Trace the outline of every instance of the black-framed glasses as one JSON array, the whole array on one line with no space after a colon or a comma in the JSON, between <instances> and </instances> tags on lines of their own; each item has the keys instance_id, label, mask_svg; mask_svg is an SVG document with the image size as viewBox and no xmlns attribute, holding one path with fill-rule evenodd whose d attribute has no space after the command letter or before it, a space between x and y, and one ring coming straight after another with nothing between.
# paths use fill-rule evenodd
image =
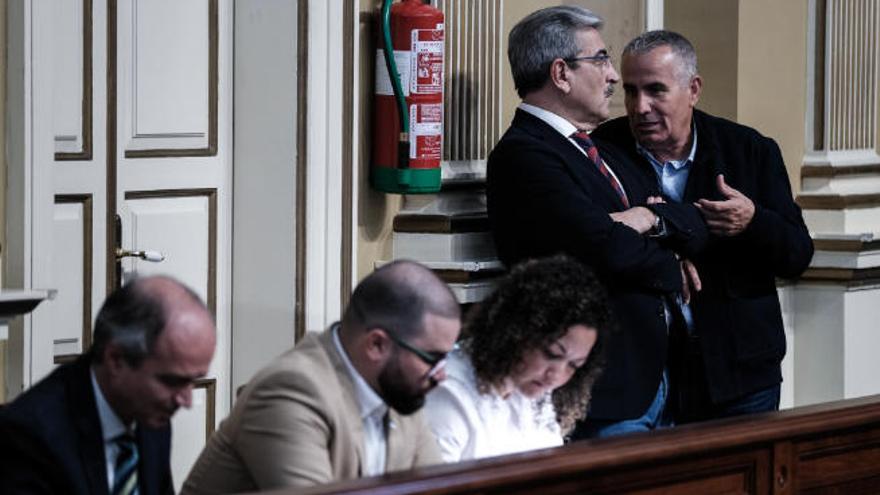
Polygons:
<instances>
[{"instance_id":1,"label":"black-framed glasses","mask_svg":"<svg viewBox=\"0 0 880 495\"><path fill-rule=\"evenodd\" d=\"M607 53L601 53L596 55L579 57L574 57L563 59L565 62L570 64L581 61L588 61L593 63L598 66L603 67L607 66L611 64L611 55Z\"/></svg>"},{"instance_id":2,"label":"black-framed glasses","mask_svg":"<svg viewBox=\"0 0 880 495\"><path fill-rule=\"evenodd\" d=\"M411 345L403 340L394 333L386 330L385 332L393 342L399 346L413 353L431 367L426 376L432 377L445 367L447 360L448 353L434 352L425 351Z\"/></svg>"}]
</instances>

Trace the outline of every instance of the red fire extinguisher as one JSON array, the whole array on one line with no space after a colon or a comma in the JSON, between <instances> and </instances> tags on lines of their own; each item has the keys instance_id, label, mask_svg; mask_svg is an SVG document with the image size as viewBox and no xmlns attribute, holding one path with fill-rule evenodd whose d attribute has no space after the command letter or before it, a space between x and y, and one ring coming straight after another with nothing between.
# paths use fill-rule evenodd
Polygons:
<instances>
[{"instance_id":1,"label":"red fire extinguisher","mask_svg":"<svg viewBox=\"0 0 880 495\"><path fill-rule=\"evenodd\" d=\"M374 188L390 193L427 193L439 191L441 180L440 166L442 145L444 30L444 17L441 11L418 0L404 0L391 6L392 0L384 0L380 22L380 36L376 59L376 79L373 115L374 138L371 177Z\"/></svg>"}]
</instances>

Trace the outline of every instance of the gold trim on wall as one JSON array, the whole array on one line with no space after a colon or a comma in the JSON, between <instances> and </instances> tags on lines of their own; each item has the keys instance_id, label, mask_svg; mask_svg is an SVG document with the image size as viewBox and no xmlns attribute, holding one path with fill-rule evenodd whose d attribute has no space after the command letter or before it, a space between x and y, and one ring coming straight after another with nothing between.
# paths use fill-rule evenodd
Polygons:
<instances>
[{"instance_id":1,"label":"gold trim on wall","mask_svg":"<svg viewBox=\"0 0 880 495\"><path fill-rule=\"evenodd\" d=\"M156 158L179 157L213 156L217 154L218 142L219 54L219 25L218 4L217 0L208 0L208 23L209 27L208 40L208 133L208 145L204 148L173 148L125 150L125 158Z\"/></svg>"},{"instance_id":2,"label":"gold trim on wall","mask_svg":"<svg viewBox=\"0 0 880 495\"><path fill-rule=\"evenodd\" d=\"M344 308L348 302L352 290L353 252L353 240L352 236L353 222L353 139L355 112L354 103L355 81L354 65L355 49L355 33L357 28L355 12L356 6L354 0L345 0L344 7L343 64L342 68L343 86L342 179L342 210L340 302L340 307Z\"/></svg>"},{"instance_id":3,"label":"gold trim on wall","mask_svg":"<svg viewBox=\"0 0 880 495\"><path fill-rule=\"evenodd\" d=\"M298 341L305 333L305 297L306 283L305 279L306 251L306 229L307 207L306 197L307 161L307 123L308 33L308 2L300 1L297 5L297 94L296 141L297 151L295 179L295 236L295 294L294 308L295 340Z\"/></svg>"},{"instance_id":4,"label":"gold trim on wall","mask_svg":"<svg viewBox=\"0 0 880 495\"><path fill-rule=\"evenodd\" d=\"M82 317L81 352L84 353L90 348L92 340L91 322L92 306L92 280L94 275L92 262L93 258L93 194L63 194L55 196L55 204L81 204L83 211L83 257L82 261L83 275L82 297L83 297ZM63 356L56 356L56 364L58 359Z\"/></svg>"},{"instance_id":5,"label":"gold trim on wall","mask_svg":"<svg viewBox=\"0 0 880 495\"><path fill-rule=\"evenodd\" d=\"M56 152L53 157L57 161L89 161L93 158L92 149L93 144L92 125L92 109L93 87L92 81L93 61L93 25L92 0L83 0L83 18L82 91L81 121L82 125L82 150L78 152Z\"/></svg>"},{"instance_id":6,"label":"gold trim on wall","mask_svg":"<svg viewBox=\"0 0 880 495\"><path fill-rule=\"evenodd\" d=\"M215 430L216 414L216 378L203 378L195 381L193 388L196 389L205 389L206 393L206 433L205 440L207 441L211 436Z\"/></svg>"},{"instance_id":7,"label":"gold trim on wall","mask_svg":"<svg viewBox=\"0 0 880 495\"><path fill-rule=\"evenodd\" d=\"M205 196L208 200L208 262L207 285L207 299L206 304L216 320L217 249L217 188L196 188L194 189L175 189L140 191L125 191L125 200L148 199L161 199Z\"/></svg>"}]
</instances>

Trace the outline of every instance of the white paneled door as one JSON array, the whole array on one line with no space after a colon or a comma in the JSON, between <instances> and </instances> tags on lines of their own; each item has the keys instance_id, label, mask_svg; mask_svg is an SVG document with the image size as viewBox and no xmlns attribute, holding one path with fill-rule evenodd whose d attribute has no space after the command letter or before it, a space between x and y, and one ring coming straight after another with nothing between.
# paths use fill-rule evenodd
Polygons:
<instances>
[{"instance_id":1,"label":"white paneled door","mask_svg":"<svg viewBox=\"0 0 880 495\"><path fill-rule=\"evenodd\" d=\"M23 244L23 286L58 289L55 299L42 305L25 327L20 344L23 356L18 364L20 387L35 383L58 364L73 359L89 347L91 323L108 291L136 274L167 273L183 281L203 297L217 318L218 346L210 374L198 384L191 410L179 413L174 419L173 472L178 488L216 423L229 409L231 198L232 0L42 0L21 3L11 10L12 24L21 18L23 51L10 56L13 67L19 55L30 79L24 82L24 122L31 135L24 138L23 160L33 171L23 181L33 195L32 227ZM164 260L156 263L132 255L139 251L160 252ZM40 181L49 182L42 201Z\"/></svg>"}]
</instances>

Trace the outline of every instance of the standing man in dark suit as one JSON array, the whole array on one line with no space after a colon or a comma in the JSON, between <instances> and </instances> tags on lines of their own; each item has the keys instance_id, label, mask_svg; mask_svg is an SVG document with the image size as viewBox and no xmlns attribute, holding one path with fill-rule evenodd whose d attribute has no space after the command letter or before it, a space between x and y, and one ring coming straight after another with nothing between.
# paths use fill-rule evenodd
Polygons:
<instances>
[{"instance_id":1,"label":"standing man in dark suit","mask_svg":"<svg viewBox=\"0 0 880 495\"><path fill-rule=\"evenodd\" d=\"M193 382L207 373L214 351L216 335L212 316L196 294L169 277L149 277L135 280L109 296L97 316L92 348L75 362L62 366L0 411L0 493L81 494L133 494L148 495L173 493L169 459L171 435L169 421L179 406L190 407Z\"/></svg>"},{"instance_id":2,"label":"standing man in dark suit","mask_svg":"<svg viewBox=\"0 0 880 495\"><path fill-rule=\"evenodd\" d=\"M793 201L789 179L777 144L753 129L695 110L702 86L693 45L681 35L666 30L643 33L627 45L623 53L622 70L627 116L603 124L595 133L598 138L614 141L660 190L667 201L695 204L704 216L711 234L707 248L693 259L704 287L685 310L691 332L682 344L686 367L679 387L681 406L676 423L779 409L781 374L780 364L785 352L785 338L775 278L796 278L808 267L814 248L799 207Z\"/></svg>"},{"instance_id":3,"label":"standing man in dark suit","mask_svg":"<svg viewBox=\"0 0 880 495\"><path fill-rule=\"evenodd\" d=\"M695 207L649 202L648 189L652 184L625 163L622 152L597 140L598 150L587 133L609 116L609 100L618 77L599 32L603 21L589 10L574 6L560 6L539 10L519 22L510 33L508 55L516 88L522 100L510 128L488 156L487 198L489 218L499 256L508 267L522 260L565 252L593 268L607 288L620 329L609 341L607 365L603 376L594 387L588 419L576 429L574 437L601 436L648 430L669 424L664 409L668 387L666 370L668 329L674 297L682 288L682 272L674 250L690 255L705 243L706 229Z\"/></svg>"}]
</instances>

